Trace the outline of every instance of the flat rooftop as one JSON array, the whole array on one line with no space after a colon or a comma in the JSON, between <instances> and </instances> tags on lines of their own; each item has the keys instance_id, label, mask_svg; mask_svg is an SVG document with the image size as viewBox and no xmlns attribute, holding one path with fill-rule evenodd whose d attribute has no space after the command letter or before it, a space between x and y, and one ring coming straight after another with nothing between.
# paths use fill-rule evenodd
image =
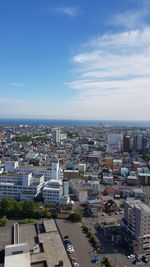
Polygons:
<instances>
[{"instance_id":1,"label":"flat rooftop","mask_svg":"<svg viewBox=\"0 0 150 267\"><path fill-rule=\"evenodd\" d=\"M21 224L23 225L19 225L19 243L28 243L30 251L34 250L33 249L33 248L38 241L38 239L36 229L36 225L34 224Z\"/></svg>"},{"instance_id":2,"label":"flat rooftop","mask_svg":"<svg viewBox=\"0 0 150 267\"><path fill-rule=\"evenodd\" d=\"M21 170L28 170L26 169L31 170L51 170L51 167L47 166L36 166L27 165L23 166L20 166L15 169L18 170L20 169Z\"/></svg>"},{"instance_id":3,"label":"flat rooftop","mask_svg":"<svg viewBox=\"0 0 150 267\"><path fill-rule=\"evenodd\" d=\"M131 179L136 180L139 178L136 176L128 176L127 179Z\"/></svg>"},{"instance_id":4,"label":"flat rooftop","mask_svg":"<svg viewBox=\"0 0 150 267\"><path fill-rule=\"evenodd\" d=\"M0 227L0 251L4 249L5 247L5 246L13 244L13 226L7 226L3 227Z\"/></svg>"},{"instance_id":5,"label":"flat rooftop","mask_svg":"<svg viewBox=\"0 0 150 267\"><path fill-rule=\"evenodd\" d=\"M12 267L10 266L17 267L31 267L30 260L30 253L24 253L20 254L7 256L5 258L5 267Z\"/></svg>"},{"instance_id":6,"label":"flat rooftop","mask_svg":"<svg viewBox=\"0 0 150 267\"><path fill-rule=\"evenodd\" d=\"M45 232L52 232L57 231L57 227L56 226L55 221L51 220L52 221L47 220L46 219L43 223L45 230Z\"/></svg>"},{"instance_id":7,"label":"flat rooftop","mask_svg":"<svg viewBox=\"0 0 150 267\"><path fill-rule=\"evenodd\" d=\"M143 201L137 200L128 200L127 202L132 208L136 207L144 210L147 212L150 212L150 207L142 202Z\"/></svg>"},{"instance_id":8,"label":"flat rooftop","mask_svg":"<svg viewBox=\"0 0 150 267\"><path fill-rule=\"evenodd\" d=\"M0 174L0 177L5 177L10 176L15 177L19 178L17 177L22 177L22 174L13 172L10 172L6 173Z\"/></svg>"},{"instance_id":9,"label":"flat rooftop","mask_svg":"<svg viewBox=\"0 0 150 267\"><path fill-rule=\"evenodd\" d=\"M142 177L147 176L145 177L150 177L150 173L139 173L138 176Z\"/></svg>"},{"instance_id":10,"label":"flat rooftop","mask_svg":"<svg viewBox=\"0 0 150 267\"><path fill-rule=\"evenodd\" d=\"M63 263L64 267L70 267L72 266L69 259L63 244L62 240L58 231L54 220L45 220L47 221L43 221L44 228L46 232L38 234L39 242L42 243L43 247L43 253L31 254L31 262L34 267L34 263L38 262L39 263L43 261L46 261L48 267L56 267L54 266L58 265L59 261L63 261Z\"/></svg>"},{"instance_id":11,"label":"flat rooftop","mask_svg":"<svg viewBox=\"0 0 150 267\"><path fill-rule=\"evenodd\" d=\"M58 261L63 261L64 266L67 267L71 267L71 264L65 249L58 231L56 232L51 232L40 234L39 235L39 239L40 241L43 245L44 252L43 253L35 254L31 254L31 262L42 262L40 261L46 260L47 264L48 267L54 267L60 262Z\"/></svg>"},{"instance_id":12,"label":"flat rooftop","mask_svg":"<svg viewBox=\"0 0 150 267\"><path fill-rule=\"evenodd\" d=\"M59 263L59 261L63 261L63 267L72 267L71 263L56 225L54 220L46 220L35 224L25 224L19 225L19 243L27 243L29 246L30 253L19 254L11 256L6 256L7 263L6 267L14 266L21 267L19 266L26 267L32 266L35 267L56 267ZM0 246L1 250L5 248L5 246L13 244L13 227L2 227L0 230L0 235L1 237L0 242ZM40 250L34 253L36 245L39 244Z\"/></svg>"}]
</instances>

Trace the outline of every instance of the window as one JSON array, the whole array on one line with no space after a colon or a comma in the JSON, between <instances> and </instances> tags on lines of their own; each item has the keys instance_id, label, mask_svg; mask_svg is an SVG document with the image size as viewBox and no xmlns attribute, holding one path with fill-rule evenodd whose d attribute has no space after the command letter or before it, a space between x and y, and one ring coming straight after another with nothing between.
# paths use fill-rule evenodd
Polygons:
<instances>
[{"instance_id":1,"label":"window","mask_svg":"<svg viewBox=\"0 0 150 267\"><path fill-rule=\"evenodd\" d=\"M23 253L22 249L21 251L16 251L12 252L12 255L20 254L24 254Z\"/></svg>"}]
</instances>

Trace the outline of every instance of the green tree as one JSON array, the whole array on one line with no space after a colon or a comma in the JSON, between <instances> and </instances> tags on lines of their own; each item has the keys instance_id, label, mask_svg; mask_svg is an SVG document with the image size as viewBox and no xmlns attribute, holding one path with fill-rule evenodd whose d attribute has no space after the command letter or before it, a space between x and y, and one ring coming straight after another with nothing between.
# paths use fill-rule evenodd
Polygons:
<instances>
[{"instance_id":1,"label":"green tree","mask_svg":"<svg viewBox=\"0 0 150 267\"><path fill-rule=\"evenodd\" d=\"M83 224L82 229L84 233L88 233L89 231L88 227L84 225Z\"/></svg>"},{"instance_id":2,"label":"green tree","mask_svg":"<svg viewBox=\"0 0 150 267\"><path fill-rule=\"evenodd\" d=\"M5 226L8 221L9 220L5 217L4 217L0 219L0 227L1 227Z\"/></svg>"},{"instance_id":3,"label":"green tree","mask_svg":"<svg viewBox=\"0 0 150 267\"><path fill-rule=\"evenodd\" d=\"M35 223L37 222L37 220L29 218L28 218L21 220L17 223L22 224Z\"/></svg>"},{"instance_id":4,"label":"green tree","mask_svg":"<svg viewBox=\"0 0 150 267\"><path fill-rule=\"evenodd\" d=\"M68 219L73 222L81 222L82 218L83 217L79 214L74 212L75 213L72 213L70 214Z\"/></svg>"},{"instance_id":5,"label":"green tree","mask_svg":"<svg viewBox=\"0 0 150 267\"><path fill-rule=\"evenodd\" d=\"M55 212L51 214L51 218L55 219L58 218L58 214L59 213Z\"/></svg>"},{"instance_id":6,"label":"green tree","mask_svg":"<svg viewBox=\"0 0 150 267\"><path fill-rule=\"evenodd\" d=\"M23 211L26 216L30 217L34 217L36 209L36 207L34 201L27 201L29 202L24 202L23 205Z\"/></svg>"}]
</instances>

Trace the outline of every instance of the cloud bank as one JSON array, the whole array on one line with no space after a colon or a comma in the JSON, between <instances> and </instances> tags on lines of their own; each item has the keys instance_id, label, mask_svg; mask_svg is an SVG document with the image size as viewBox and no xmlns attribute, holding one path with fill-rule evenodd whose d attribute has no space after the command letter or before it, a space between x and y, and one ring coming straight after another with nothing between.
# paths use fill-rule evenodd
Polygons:
<instances>
[{"instance_id":1,"label":"cloud bank","mask_svg":"<svg viewBox=\"0 0 150 267\"><path fill-rule=\"evenodd\" d=\"M70 88L74 91L76 95L72 100L70 107L77 115L81 114L82 118L87 118L106 119L131 119L150 120L150 54L150 27L143 23L144 16L148 14L145 10L145 6L143 6L142 13L141 15L137 9L133 14L133 23L131 23L132 29L128 29L117 32L100 35L90 40L86 43L81 45L82 52L73 56L72 60L74 68L73 72L75 77L73 81L67 83ZM115 16L114 24L116 23L129 27L125 24L130 16L130 12L126 12L126 16L121 16L121 14ZM143 26L139 28L139 22ZM146 5L148 3L144 1Z\"/></svg>"}]
</instances>

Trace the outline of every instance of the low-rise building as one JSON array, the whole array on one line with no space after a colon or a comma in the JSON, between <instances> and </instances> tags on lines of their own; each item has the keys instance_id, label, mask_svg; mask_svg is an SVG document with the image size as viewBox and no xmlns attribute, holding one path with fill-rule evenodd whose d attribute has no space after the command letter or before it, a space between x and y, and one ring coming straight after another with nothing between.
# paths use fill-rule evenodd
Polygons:
<instances>
[{"instance_id":1,"label":"low-rise building","mask_svg":"<svg viewBox=\"0 0 150 267\"><path fill-rule=\"evenodd\" d=\"M127 179L127 184L130 185L135 186L139 184L139 180L137 176L128 176Z\"/></svg>"},{"instance_id":2,"label":"low-rise building","mask_svg":"<svg viewBox=\"0 0 150 267\"><path fill-rule=\"evenodd\" d=\"M69 183L71 192L72 192L77 200L81 203L85 203L87 201L88 195L88 191L84 188L82 183L80 179L76 180L70 180Z\"/></svg>"},{"instance_id":3,"label":"low-rise building","mask_svg":"<svg viewBox=\"0 0 150 267\"><path fill-rule=\"evenodd\" d=\"M52 179L51 180L45 183L43 190L43 194L42 194L44 202L44 203L49 204L55 205L58 204L66 205L69 204L70 199L69 196L69 183L67 182L63 182L62 180L58 180Z\"/></svg>"},{"instance_id":4,"label":"low-rise building","mask_svg":"<svg viewBox=\"0 0 150 267\"><path fill-rule=\"evenodd\" d=\"M64 178L68 179L79 178L79 171L77 170L64 170L63 174Z\"/></svg>"},{"instance_id":5,"label":"low-rise building","mask_svg":"<svg viewBox=\"0 0 150 267\"><path fill-rule=\"evenodd\" d=\"M150 183L150 173L139 173L138 175L140 184L144 186L147 186L148 185L149 187Z\"/></svg>"},{"instance_id":6,"label":"low-rise building","mask_svg":"<svg viewBox=\"0 0 150 267\"><path fill-rule=\"evenodd\" d=\"M137 188L132 190L134 198L137 199L145 200L144 199L144 193L142 188Z\"/></svg>"},{"instance_id":7,"label":"low-rise building","mask_svg":"<svg viewBox=\"0 0 150 267\"><path fill-rule=\"evenodd\" d=\"M106 175L105 173L103 176L103 180L102 180L104 184L113 184L114 180L113 182L113 176L112 176L109 174Z\"/></svg>"},{"instance_id":8,"label":"low-rise building","mask_svg":"<svg viewBox=\"0 0 150 267\"><path fill-rule=\"evenodd\" d=\"M120 159L113 159L113 168L121 168L122 166L122 160Z\"/></svg>"},{"instance_id":9,"label":"low-rise building","mask_svg":"<svg viewBox=\"0 0 150 267\"><path fill-rule=\"evenodd\" d=\"M1 229L1 239L0 244L1 260L4 264L0 265L4 267L21 267L19 266L26 267L52 267L56 266L60 267L62 266L71 267L72 265L70 258L68 256L61 237L56 224L54 220L43 220L45 221L30 224L26 224L10 226L5 228ZM18 237L15 243L15 235ZM5 250L5 254L1 252ZM16 229L16 231L13 230Z\"/></svg>"}]
</instances>

